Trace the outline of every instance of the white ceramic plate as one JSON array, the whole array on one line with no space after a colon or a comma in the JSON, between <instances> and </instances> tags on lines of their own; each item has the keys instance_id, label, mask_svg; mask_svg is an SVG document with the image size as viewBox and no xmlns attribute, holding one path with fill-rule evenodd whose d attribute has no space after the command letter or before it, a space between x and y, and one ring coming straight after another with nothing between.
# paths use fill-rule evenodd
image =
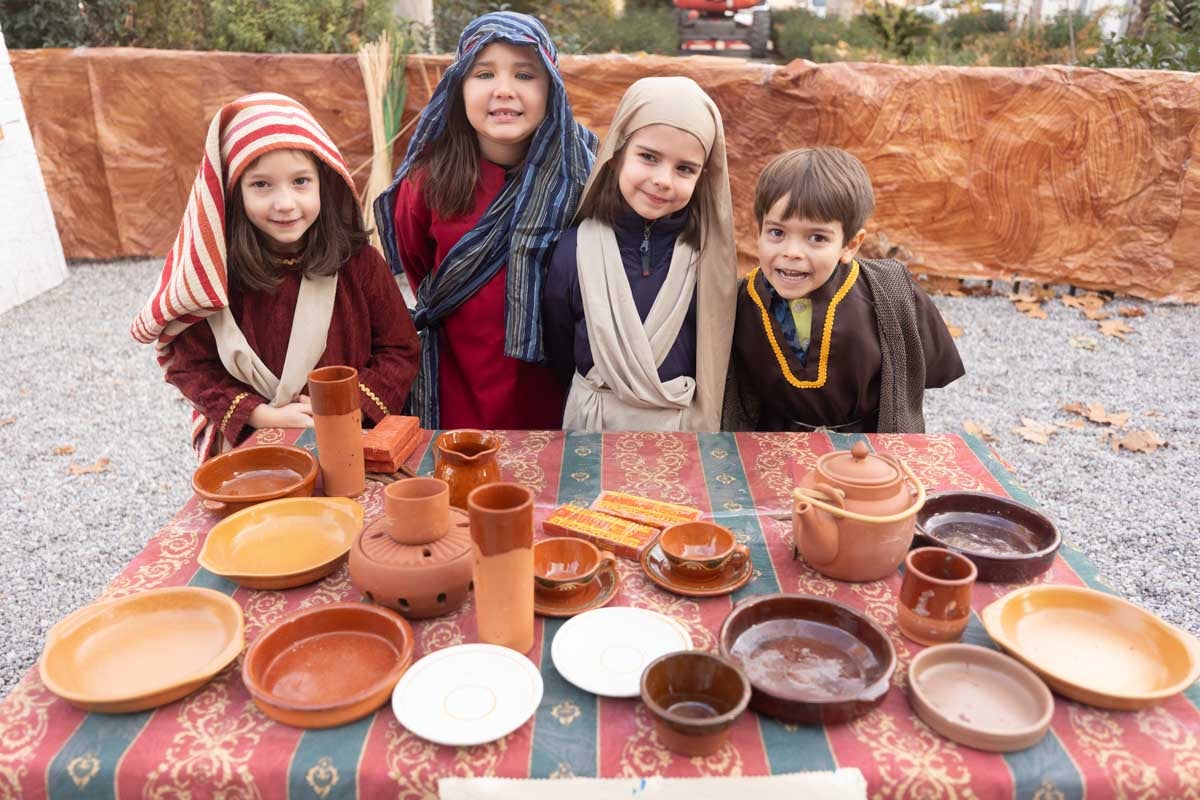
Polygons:
<instances>
[{"instance_id":1,"label":"white ceramic plate","mask_svg":"<svg viewBox=\"0 0 1200 800\"><path fill-rule=\"evenodd\" d=\"M401 724L417 736L437 744L453 746L473 746L497 740L517 729L535 713L543 695L543 682L537 667L525 656L509 648L486 644L467 644L447 648L427 655L412 665L396 686L392 698L393 711Z\"/></svg>"},{"instance_id":2,"label":"white ceramic plate","mask_svg":"<svg viewBox=\"0 0 1200 800\"><path fill-rule=\"evenodd\" d=\"M565 680L582 689L597 695L613 697L637 697L640 693L640 679L645 666L657 657L672 652L691 650L693 646L687 630L679 623L659 613L633 607L612 607L587 611L568 620L559 630L552 642L551 653L553 664Z\"/></svg>"}]
</instances>

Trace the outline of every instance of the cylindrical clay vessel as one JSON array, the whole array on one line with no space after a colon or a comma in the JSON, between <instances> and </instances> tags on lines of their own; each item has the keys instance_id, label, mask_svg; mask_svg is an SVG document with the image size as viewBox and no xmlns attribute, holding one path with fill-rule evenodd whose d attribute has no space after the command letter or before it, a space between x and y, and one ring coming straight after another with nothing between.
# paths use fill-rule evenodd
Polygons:
<instances>
[{"instance_id":1,"label":"cylindrical clay vessel","mask_svg":"<svg viewBox=\"0 0 1200 800\"><path fill-rule=\"evenodd\" d=\"M534 636L533 492L518 483L492 483L474 489L467 499L473 550L473 576L478 634L480 642L501 645L526 654L533 648Z\"/></svg>"},{"instance_id":2,"label":"cylindrical clay vessel","mask_svg":"<svg viewBox=\"0 0 1200 800\"><path fill-rule=\"evenodd\" d=\"M308 383L324 491L326 496L354 497L365 490L365 468L357 370L344 366L328 366L309 372Z\"/></svg>"}]
</instances>

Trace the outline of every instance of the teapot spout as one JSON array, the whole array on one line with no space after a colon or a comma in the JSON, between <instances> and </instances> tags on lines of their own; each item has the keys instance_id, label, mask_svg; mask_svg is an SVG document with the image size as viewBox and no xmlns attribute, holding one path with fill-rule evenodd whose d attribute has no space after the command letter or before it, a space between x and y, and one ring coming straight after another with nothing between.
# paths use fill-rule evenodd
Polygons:
<instances>
[{"instance_id":1,"label":"teapot spout","mask_svg":"<svg viewBox=\"0 0 1200 800\"><path fill-rule=\"evenodd\" d=\"M829 564L835 560L839 551L839 541L837 521L831 514L818 509L802 495L796 494L793 509L793 522L794 558L798 553L814 566Z\"/></svg>"}]
</instances>

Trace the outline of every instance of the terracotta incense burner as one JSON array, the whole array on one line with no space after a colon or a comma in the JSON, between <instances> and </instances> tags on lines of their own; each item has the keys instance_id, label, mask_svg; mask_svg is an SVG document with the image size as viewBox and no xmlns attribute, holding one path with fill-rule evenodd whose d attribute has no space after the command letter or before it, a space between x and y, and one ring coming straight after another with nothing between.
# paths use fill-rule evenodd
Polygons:
<instances>
[{"instance_id":1,"label":"terracotta incense burner","mask_svg":"<svg viewBox=\"0 0 1200 800\"><path fill-rule=\"evenodd\" d=\"M472 585L472 545L467 516L462 510L450 506L448 485L442 479L419 477L390 483L385 490L384 515L363 530L350 552L349 566L352 583L369 600L392 609L409 618L436 617L456 611L464 603Z\"/></svg>"}]
</instances>

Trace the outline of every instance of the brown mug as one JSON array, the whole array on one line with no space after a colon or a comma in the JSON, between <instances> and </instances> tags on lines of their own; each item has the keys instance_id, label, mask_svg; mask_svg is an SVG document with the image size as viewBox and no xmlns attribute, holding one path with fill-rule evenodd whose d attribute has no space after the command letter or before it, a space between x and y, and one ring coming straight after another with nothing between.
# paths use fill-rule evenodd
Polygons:
<instances>
[{"instance_id":1,"label":"brown mug","mask_svg":"<svg viewBox=\"0 0 1200 800\"><path fill-rule=\"evenodd\" d=\"M927 547L911 550L906 557L906 568L899 595L897 621L902 634L924 646L956 641L961 638L970 618L972 588L978 575L974 563L961 554L943 548Z\"/></svg>"},{"instance_id":2,"label":"brown mug","mask_svg":"<svg viewBox=\"0 0 1200 800\"><path fill-rule=\"evenodd\" d=\"M557 598L567 598L583 592L602 572L615 570L615 556L609 552L601 552L595 545L581 539L563 536L549 538L535 543L533 550L535 587L537 591L548 593Z\"/></svg>"},{"instance_id":3,"label":"brown mug","mask_svg":"<svg viewBox=\"0 0 1200 800\"><path fill-rule=\"evenodd\" d=\"M730 530L714 523L703 521L694 521L672 525L666 528L659 537L659 545L673 570L685 577L697 580L704 580L717 576L728 563L741 564L749 558L749 550L745 545L739 544Z\"/></svg>"}]
</instances>

